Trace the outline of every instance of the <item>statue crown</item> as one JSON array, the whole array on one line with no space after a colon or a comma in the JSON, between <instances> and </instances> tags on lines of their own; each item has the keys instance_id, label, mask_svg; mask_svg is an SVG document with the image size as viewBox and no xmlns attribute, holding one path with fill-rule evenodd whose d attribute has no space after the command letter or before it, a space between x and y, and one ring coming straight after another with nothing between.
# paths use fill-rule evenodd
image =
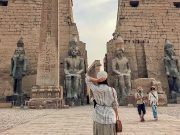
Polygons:
<instances>
[{"instance_id":1,"label":"statue crown","mask_svg":"<svg viewBox=\"0 0 180 135\"><path fill-rule=\"evenodd\" d=\"M171 42L168 40L167 39L164 47L165 50L169 48L172 48L173 47Z\"/></svg>"},{"instance_id":2,"label":"statue crown","mask_svg":"<svg viewBox=\"0 0 180 135\"><path fill-rule=\"evenodd\" d=\"M24 47L24 44L22 36L18 41L17 43L17 47Z\"/></svg>"}]
</instances>

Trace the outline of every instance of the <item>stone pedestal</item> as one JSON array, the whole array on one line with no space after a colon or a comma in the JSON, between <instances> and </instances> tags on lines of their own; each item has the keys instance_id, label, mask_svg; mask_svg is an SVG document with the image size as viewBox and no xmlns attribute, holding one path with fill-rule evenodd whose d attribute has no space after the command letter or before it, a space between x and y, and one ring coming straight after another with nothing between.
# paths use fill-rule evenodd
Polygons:
<instances>
[{"instance_id":1,"label":"stone pedestal","mask_svg":"<svg viewBox=\"0 0 180 135\"><path fill-rule=\"evenodd\" d=\"M172 92L169 97L168 102L172 104L177 104L175 103L180 104L180 93Z\"/></svg>"},{"instance_id":2,"label":"stone pedestal","mask_svg":"<svg viewBox=\"0 0 180 135\"><path fill-rule=\"evenodd\" d=\"M62 108L64 104L63 97L63 89L62 87L58 88L60 87L50 86L34 86L32 89L31 98L28 102L28 107L32 109L53 109Z\"/></svg>"},{"instance_id":3,"label":"stone pedestal","mask_svg":"<svg viewBox=\"0 0 180 135\"><path fill-rule=\"evenodd\" d=\"M179 104L180 104L180 97L179 95L176 99L176 103Z\"/></svg>"},{"instance_id":4,"label":"stone pedestal","mask_svg":"<svg viewBox=\"0 0 180 135\"><path fill-rule=\"evenodd\" d=\"M0 108L12 108L12 103L0 102Z\"/></svg>"}]
</instances>

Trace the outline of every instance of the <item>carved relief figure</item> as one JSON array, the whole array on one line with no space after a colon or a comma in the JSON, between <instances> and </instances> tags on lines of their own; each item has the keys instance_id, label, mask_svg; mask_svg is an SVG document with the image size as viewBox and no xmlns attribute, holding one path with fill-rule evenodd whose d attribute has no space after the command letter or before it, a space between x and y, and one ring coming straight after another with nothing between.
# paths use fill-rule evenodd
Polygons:
<instances>
[{"instance_id":1,"label":"carved relief figure","mask_svg":"<svg viewBox=\"0 0 180 135\"><path fill-rule=\"evenodd\" d=\"M125 100L128 95L128 94L131 89L131 71L129 66L129 62L127 58L124 55L124 50L122 49L118 49L120 50L116 50L116 58L113 59L112 64L112 69L115 74L115 77L114 86L117 91L119 103L120 105L124 105L125 104Z\"/></svg>"},{"instance_id":2,"label":"carved relief figure","mask_svg":"<svg viewBox=\"0 0 180 135\"><path fill-rule=\"evenodd\" d=\"M68 55L69 55L66 59L65 57L64 65L65 79L65 83L66 97L72 99L77 99L81 96L82 90L82 79L81 75L84 71L84 59L79 56L80 54L80 52L77 46L75 41L70 41L69 46L69 50Z\"/></svg>"},{"instance_id":3,"label":"carved relief figure","mask_svg":"<svg viewBox=\"0 0 180 135\"><path fill-rule=\"evenodd\" d=\"M24 45L23 40L21 37L17 43L17 48L15 50L13 57L12 56L11 61L10 76L14 77L13 78L13 91L15 95L22 95L23 91L22 90L22 79L25 75L26 73L27 59L25 55Z\"/></svg>"},{"instance_id":4,"label":"carved relief figure","mask_svg":"<svg viewBox=\"0 0 180 135\"><path fill-rule=\"evenodd\" d=\"M175 54L175 52L173 46L171 42L167 40L164 47L165 55L164 60L164 64L166 73L168 80L170 92L170 96L171 95L174 93L180 93L180 69L178 57Z\"/></svg>"},{"instance_id":5,"label":"carved relief figure","mask_svg":"<svg viewBox=\"0 0 180 135\"><path fill-rule=\"evenodd\" d=\"M118 32L115 32L111 35L113 36L113 40L117 40L120 35Z\"/></svg>"}]
</instances>

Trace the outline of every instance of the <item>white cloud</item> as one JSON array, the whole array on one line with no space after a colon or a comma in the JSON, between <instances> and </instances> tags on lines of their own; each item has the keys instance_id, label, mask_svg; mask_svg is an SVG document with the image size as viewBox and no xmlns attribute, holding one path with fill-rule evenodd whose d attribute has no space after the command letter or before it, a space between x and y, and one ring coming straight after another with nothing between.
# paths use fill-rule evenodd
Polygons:
<instances>
[{"instance_id":1,"label":"white cloud","mask_svg":"<svg viewBox=\"0 0 180 135\"><path fill-rule=\"evenodd\" d=\"M89 4L90 6L94 6L97 7L110 1L111 0L89 0Z\"/></svg>"},{"instance_id":2,"label":"white cloud","mask_svg":"<svg viewBox=\"0 0 180 135\"><path fill-rule=\"evenodd\" d=\"M75 21L77 24L81 40L86 43L86 47L88 52L88 60L89 66L94 60L98 59L102 61L105 55L106 51L106 42L107 42L113 37L111 36L115 29L116 24L117 10L117 6L118 0L74 0L74 15Z\"/></svg>"},{"instance_id":3,"label":"white cloud","mask_svg":"<svg viewBox=\"0 0 180 135\"><path fill-rule=\"evenodd\" d=\"M83 8L90 7L97 7L101 5L110 1L113 1L111 0L74 0L73 4L74 2L74 5L78 4L79 5Z\"/></svg>"}]
</instances>

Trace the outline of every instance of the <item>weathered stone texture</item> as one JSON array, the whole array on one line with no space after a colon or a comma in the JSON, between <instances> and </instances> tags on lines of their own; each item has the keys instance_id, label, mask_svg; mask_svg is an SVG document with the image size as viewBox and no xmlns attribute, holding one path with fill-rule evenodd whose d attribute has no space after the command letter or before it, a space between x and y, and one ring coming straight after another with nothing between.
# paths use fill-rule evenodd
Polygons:
<instances>
[{"instance_id":1,"label":"weathered stone texture","mask_svg":"<svg viewBox=\"0 0 180 135\"><path fill-rule=\"evenodd\" d=\"M131 7L128 0L119 0L119 7L117 23L117 27L116 29L120 34L124 40L125 44L125 48L126 54L129 58L133 75L133 79L140 77L143 78L145 77L154 78L162 82L163 89L167 89L167 81L166 76L164 70L163 58L164 54L164 49L165 39L170 40L174 45L175 51L178 56L180 56L180 8L176 8L173 3L173 1L167 0L139 0L139 7Z\"/></svg>"},{"instance_id":2,"label":"weathered stone texture","mask_svg":"<svg viewBox=\"0 0 180 135\"><path fill-rule=\"evenodd\" d=\"M38 59L38 55L41 55L40 50L48 50L48 48L41 48L46 41L46 47L54 46L54 51L59 51L58 52L57 56L52 56L57 58L59 61L59 68L58 72L59 76L58 80L60 80L60 85L63 85L64 81L64 64L63 66L64 59L68 54L68 45L71 38L76 35L78 42L78 47L80 48L81 54L84 57L86 65L87 70L87 53L85 48L85 44L79 40L79 36L78 31L76 25L73 20L72 8L73 4L72 5L72 0L54 0L50 2L46 0L12 0L8 2L8 6L0 6L0 67L0 72L4 75L0 77L3 81L8 81L8 86L11 81L9 77L10 59L14 52L18 39L22 36L25 44L25 48L26 54L28 61L27 69L28 74L23 80L23 90L28 93L29 93L33 85L35 85L37 72ZM4 85L0 83L0 91L4 91ZM43 6L50 6L46 11L42 9ZM48 41L46 37L51 34L51 39L50 37ZM41 63L46 56L42 55L44 57L40 59ZM52 60L50 64L53 68L53 64ZM47 11L47 14L42 14ZM37 79L40 78L38 74ZM57 50L57 46L60 48ZM47 63L47 60L43 61ZM40 72L44 72L41 69ZM41 82L37 82L40 84ZM48 21L41 21L46 20ZM53 52L50 53L53 54Z\"/></svg>"},{"instance_id":3,"label":"weathered stone texture","mask_svg":"<svg viewBox=\"0 0 180 135\"><path fill-rule=\"evenodd\" d=\"M77 39L77 46L78 46L81 53L81 57L83 57L85 61L85 72L87 72L87 65L88 67L87 61L87 57L86 44L81 41L80 42L78 30L76 24L74 23L72 11L72 7L73 5L72 0L60 0L59 3L59 10L58 14L59 18L59 36L60 40L59 43L60 49L59 47L60 53L60 73L60 85L64 85L65 76L64 69L64 60L67 56L68 58L69 42L75 35ZM82 78L84 84L85 73ZM86 93L86 88L84 92Z\"/></svg>"},{"instance_id":4,"label":"weathered stone texture","mask_svg":"<svg viewBox=\"0 0 180 135\"><path fill-rule=\"evenodd\" d=\"M9 84L11 80L8 76L9 76L10 68L10 61L16 47L16 45L18 40L22 35L25 44L25 48L26 54L28 58L28 63L27 68L28 75L32 75L36 74L37 66L37 61L40 31L41 18L41 14L42 0L37 0L33 1L29 0L28 1L18 0L13 0L8 2L8 6L0 6L0 64L0 72L3 73L3 76L0 76L0 78L4 80L6 83L6 80ZM31 78L33 80L28 80L28 77L23 81L28 82L35 82L35 77ZM25 86L23 86L25 91L30 90ZM4 87L4 86L1 82L0 87ZM0 89L0 91L4 90L5 89Z\"/></svg>"},{"instance_id":5,"label":"weathered stone texture","mask_svg":"<svg viewBox=\"0 0 180 135\"><path fill-rule=\"evenodd\" d=\"M63 89L62 87L50 86L34 86L32 89L31 96L33 98L28 101L28 107L32 109L53 109L62 108L64 106L63 93Z\"/></svg>"},{"instance_id":6,"label":"weathered stone texture","mask_svg":"<svg viewBox=\"0 0 180 135\"><path fill-rule=\"evenodd\" d=\"M37 74L36 85L43 86L59 86L59 82L58 65L59 67L58 60L58 48L59 50L58 41L58 0L48 1L50 0L45 0L43 1L42 12L42 18L41 31L39 48L39 52L38 63Z\"/></svg>"},{"instance_id":7,"label":"weathered stone texture","mask_svg":"<svg viewBox=\"0 0 180 135\"><path fill-rule=\"evenodd\" d=\"M104 64L105 68L104 70L108 72L109 78L109 82L111 85L114 80L113 79L115 74L112 71L112 60L116 57L115 54L116 50L122 48L120 49L124 49L124 48L127 49L127 46L125 46L124 42L120 41L122 40L115 39L117 40L112 39L108 42L107 43L107 53L104 60ZM125 50L125 55L128 59L130 64L130 68L134 74L132 74L132 79L135 78L136 74L137 76L137 67L138 69L137 65L134 65L131 63L136 62L136 57L132 57L135 56L135 52L133 51L128 52ZM129 46L128 50L133 50L134 46Z\"/></svg>"}]
</instances>

